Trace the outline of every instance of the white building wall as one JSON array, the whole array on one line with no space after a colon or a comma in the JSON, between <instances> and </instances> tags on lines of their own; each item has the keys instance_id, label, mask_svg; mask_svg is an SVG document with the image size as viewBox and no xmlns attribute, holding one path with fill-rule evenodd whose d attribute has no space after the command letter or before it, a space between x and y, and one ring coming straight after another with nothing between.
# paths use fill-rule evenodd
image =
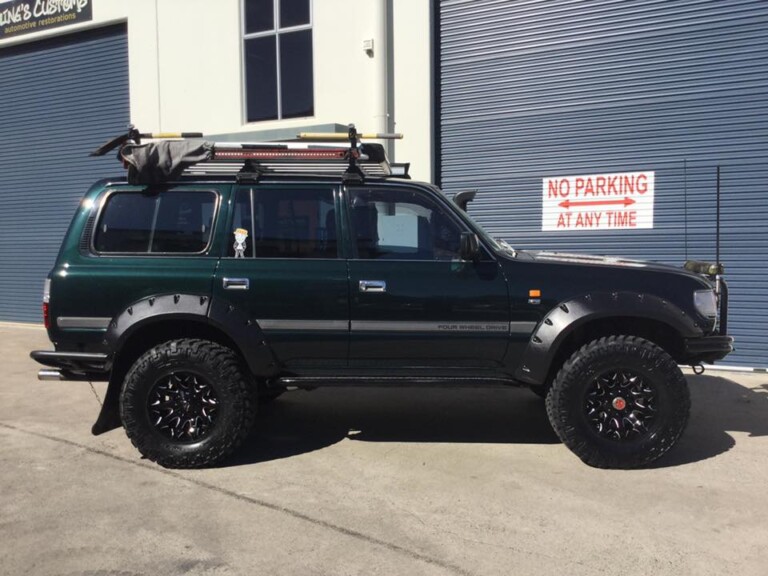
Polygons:
<instances>
[{"instance_id":1,"label":"white building wall","mask_svg":"<svg viewBox=\"0 0 768 576\"><path fill-rule=\"evenodd\" d=\"M393 47L389 51L394 59L390 93L395 99L389 104L394 113L389 125L405 134L405 139L394 144L394 160L411 162L411 174L418 179L429 180L431 175L430 152L431 133L430 86L429 0L313 0L313 18L315 113L313 117L251 123L244 122L242 67L241 0L93 0L93 21L0 41L0 47L52 35L66 34L81 29L127 21L128 33L131 119L143 131L200 131L207 133L249 132L323 124L354 124L363 131L378 130L377 91L384 89L377 60L388 55L378 19L380 2L391 2ZM374 57L365 54L363 41L374 39Z\"/></svg>"},{"instance_id":2,"label":"white building wall","mask_svg":"<svg viewBox=\"0 0 768 576\"><path fill-rule=\"evenodd\" d=\"M395 160L402 162L411 162L411 174L414 179L428 181L432 180L432 117L431 86L430 5L429 0L391 0L393 4L394 68L394 128L405 135L404 139L395 143Z\"/></svg>"}]
</instances>

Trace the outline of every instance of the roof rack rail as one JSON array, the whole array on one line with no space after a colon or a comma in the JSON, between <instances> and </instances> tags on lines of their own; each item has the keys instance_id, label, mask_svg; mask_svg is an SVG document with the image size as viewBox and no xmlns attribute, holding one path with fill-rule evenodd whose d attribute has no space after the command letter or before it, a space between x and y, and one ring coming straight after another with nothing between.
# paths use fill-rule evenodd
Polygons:
<instances>
[{"instance_id":1,"label":"roof rack rail","mask_svg":"<svg viewBox=\"0 0 768 576\"><path fill-rule=\"evenodd\" d=\"M109 141L92 152L91 156L102 156L117 148L118 156L128 170L128 181L134 184L157 184L187 176L233 176L239 180L257 180L266 173L326 175L339 175L346 182L362 182L368 176L398 176L408 178L408 164L390 164L383 146L377 143L363 143L361 139L401 139L403 134L359 134L353 124L349 126L347 133L303 133L298 135L296 141L232 143L204 141L202 133L141 133L131 125L126 133ZM142 145L142 139L150 139L154 141ZM348 141L348 146L340 146L340 141Z\"/></svg>"}]
</instances>

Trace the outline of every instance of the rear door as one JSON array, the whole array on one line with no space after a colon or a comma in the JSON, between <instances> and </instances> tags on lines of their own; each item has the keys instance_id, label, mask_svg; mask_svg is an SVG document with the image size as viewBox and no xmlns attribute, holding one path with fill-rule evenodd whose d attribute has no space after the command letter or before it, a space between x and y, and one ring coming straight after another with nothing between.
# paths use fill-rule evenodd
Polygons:
<instances>
[{"instance_id":1,"label":"rear door","mask_svg":"<svg viewBox=\"0 0 768 576\"><path fill-rule=\"evenodd\" d=\"M388 187L351 187L346 190L349 229L353 247L353 257L349 260L351 312L350 367L411 368L493 368L499 366L508 343L510 313L506 280L497 262L485 251L478 262L462 262L459 258L460 233L469 229L446 207L447 201L425 189L405 186L399 189Z\"/></svg>"},{"instance_id":2,"label":"rear door","mask_svg":"<svg viewBox=\"0 0 768 576\"><path fill-rule=\"evenodd\" d=\"M214 297L246 311L249 317L257 322L266 335L268 343L282 365L288 369L305 370L327 367L343 367L347 363L349 322L348 280L346 262L338 254L338 191L331 184L307 184L238 186L234 191L228 226L228 243L214 279Z\"/></svg>"}]
</instances>

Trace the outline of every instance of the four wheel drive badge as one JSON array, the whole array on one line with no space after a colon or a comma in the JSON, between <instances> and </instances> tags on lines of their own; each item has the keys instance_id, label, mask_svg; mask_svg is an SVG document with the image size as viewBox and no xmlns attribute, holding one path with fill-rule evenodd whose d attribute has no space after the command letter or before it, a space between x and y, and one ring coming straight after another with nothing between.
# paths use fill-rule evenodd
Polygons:
<instances>
[{"instance_id":1,"label":"four wheel drive badge","mask_svg":"<svg viewBox=\"0 0 768 576\"><path fill-rule=\"evenodd\" d=\"M248 236L248 230L241 228L237 228L234 232L235 241L233 245L235 252L235 258L244 258L244 253L246 249L246 240Z\"/></svg>"}]
</instances>

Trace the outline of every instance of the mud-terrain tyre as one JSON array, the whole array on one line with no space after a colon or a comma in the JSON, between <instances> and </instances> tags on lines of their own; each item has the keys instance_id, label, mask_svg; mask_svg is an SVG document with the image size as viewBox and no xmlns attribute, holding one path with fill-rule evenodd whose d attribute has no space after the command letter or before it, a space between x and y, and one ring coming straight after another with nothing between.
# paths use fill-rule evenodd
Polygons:
<instances>
[{"instance_id":1,"label":"mud-terrain tyre","mask_svg":"<svg viewBox=\"0 0 768 576\"><path fill-rule=\"evenodd\" d=\"M688 387L684 376L675 362L663 349L651 342L635 336L609 336L592 341L577 350L563 365L552 384L546 399L547 412L551 425L564 444L588 465L601 468L633 468L647 465L664 455L678 440L687 423L690 406Z\"/></svg>"},{"instance_id":2,"label":"mud-terrain tyre","mask_svg":"<svg viewBox=\"0 0 768 576\"><path fill-rule=\"evenodd\" d=\"M230 349L210 341L195 339L177 339L160 344L146 352L133 364L123 383L120 400L120 416L128 437L143 456L167 468L200 468L218 464L237 449L252 429L256 410L254 387L246 375L239 357Z\"/></svg>"}]
</instances>

